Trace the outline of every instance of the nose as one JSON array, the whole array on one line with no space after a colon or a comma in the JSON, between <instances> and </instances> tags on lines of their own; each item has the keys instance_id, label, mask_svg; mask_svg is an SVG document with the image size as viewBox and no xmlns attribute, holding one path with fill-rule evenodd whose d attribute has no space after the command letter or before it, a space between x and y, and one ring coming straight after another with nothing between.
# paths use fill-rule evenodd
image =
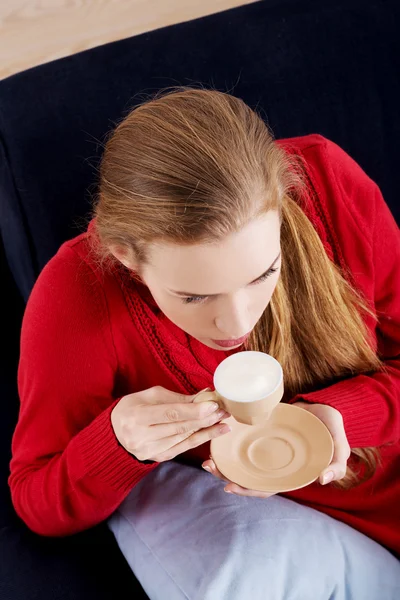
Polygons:
<instances>
[{"instance_id":1,"label":"nose","mask_svg":"<svg viewBox=\"0 0 400 600\"><path fill-rule=\"evenodd\" d=\"M246 292L239 292L233 297L224 299L219 306L218 315L215 319L215 324L219 331L228 339L232 338L233 339L239 338L248 333L251 329L251 318L249 310L249 304Z\"/></svg>"}]
</instances>

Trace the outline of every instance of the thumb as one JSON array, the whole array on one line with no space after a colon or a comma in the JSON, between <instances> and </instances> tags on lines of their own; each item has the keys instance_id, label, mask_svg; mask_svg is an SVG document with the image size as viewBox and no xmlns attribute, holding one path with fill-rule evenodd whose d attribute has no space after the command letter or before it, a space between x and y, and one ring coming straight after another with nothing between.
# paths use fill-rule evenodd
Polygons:
<instances>
[{"instance_id":1,"label":"thumb","mask_svg":"<svg viewBox=\"0 0 400 600\"><path fill-rule=\"evenodd\" d=\"M203 390L192 395L188 395L181 393L172 391L161 386L155 386L144 391L146 395L146 401L150 404L168 404L191 403L195 401L202 393L206 394L207 392ZM203 399L197 401L209 400L207 398L202 398ZM210 388L206 388L207 391ZM211 397L210 400L214 400Z\"/></svg>"},{"instance_id":2,"label":"thumb","mask_svg":"<svg viewBox=\"0 0 400 600\"><path fill-rule=\"evenodd\" d=\"M198 392L192 397L192 403L209 402L216 402L217 400L216 394L215 392L211 390L212 389L208 387Z\"/></svg>"}]
</instances>

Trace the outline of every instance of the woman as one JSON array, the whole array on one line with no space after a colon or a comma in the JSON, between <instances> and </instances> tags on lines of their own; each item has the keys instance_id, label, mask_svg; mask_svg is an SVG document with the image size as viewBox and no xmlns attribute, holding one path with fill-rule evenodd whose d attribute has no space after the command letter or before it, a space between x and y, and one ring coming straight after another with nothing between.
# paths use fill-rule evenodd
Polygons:
<instances>
[{"instance_id":1,"label":"woman","mask_svg":"<svg viewBox=\"0 0 400 600\"><path fill-rule=\"evenodd\" d=\"M65 536L107 520L120 547L151 600L200 599L337 599L387 600L400 597L400 269L399 231L378 189L355 162L336 145L317 134L276 142L259 116L237 98L219 92L183 88L161 95L129 112L107 141L101 165L98 200L87 232L64 244L40 275L29 300L23 324L19 378L21 411L13 442L10 483L15 509L31 529L43 535ZM314 413L329 427L336 445L332 462L314 485L274 498L224 481L209 455L209 440L227 433L226 414L211 403L192 403L197 391L212 385L213 371L227 355L247 348L268 352L279 360L285 373L286 400Z\"/></svg>"}]
</instances>

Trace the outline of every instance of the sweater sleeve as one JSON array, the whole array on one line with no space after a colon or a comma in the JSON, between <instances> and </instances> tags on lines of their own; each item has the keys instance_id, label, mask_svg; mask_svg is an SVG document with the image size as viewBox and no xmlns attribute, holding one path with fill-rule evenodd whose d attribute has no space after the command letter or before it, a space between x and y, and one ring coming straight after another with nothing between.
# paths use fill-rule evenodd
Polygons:
<instances>
[{"instance_id":1,"label":"sweater sleeve","mask_svg":"<svg viewBox=\"0 0 400 600\"><path fill-rule=\"evenodd\" d=\"M141 464L118 443L113 431L110 418L112 410L118 399L114 393L115 381L118 365L114 349L105 297L98 277L73 249L65 245L46 266L39 277L28 301L22 325L18 386L20 398L20 413L13 439L10 484L13 503L18 514L33 531L46 536L65 536L88 528L108 518L133 487L154 465Z\"/></svg>"},{"instance_id":2,"label":"sweater sleeve","mask_svg":"<svg viewBox=\"0 0 400 600\"><path fill-rule=\"evenodd\" d=\"M344 420L344 424L349 443L352 448L363 447L375 447L396 442L400 439L400 236L399 229L378 187L344 151L328 141L330 158L336 163L337 177L343 179L346 175L352 188L352 207L353 217L368 238L372 250L374 285L374 301L377 318L376 332L378 353L384 364L385 370L371 375L363 374L344 380L324 389L294 397L291 402L302 400L329 405L340 411ZM363 206L357 209L357 186L361 188L361 195L364 199Z\"/></svg>"}]
</instances>

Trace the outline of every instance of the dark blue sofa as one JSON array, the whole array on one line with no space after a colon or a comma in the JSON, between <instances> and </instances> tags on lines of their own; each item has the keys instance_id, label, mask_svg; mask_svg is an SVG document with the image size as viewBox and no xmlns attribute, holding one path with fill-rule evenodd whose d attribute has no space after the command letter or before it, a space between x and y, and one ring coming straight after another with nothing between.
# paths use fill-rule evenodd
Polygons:
<instances>
[{"instance_id":1,"label":"dark blue sofa","mask_svg":"<svg viewBox=\"0 0 400 600\"><path fill-rule=\"evenodd\" d=\"M37 275L62 242L80 232L96 186L96 168L101 151L101 143L107 130L137 102L162 87L179 84L206 84L235 94L263 112L277 138L317 132L331 138L351 154L380 186L396 218L400 221L399 175L400 93L399 65L400 51L400 6L397 0L265 0L255 4L106 45L38 67L0 81L0 256L2 311L2 336L0 370L1 412L0 433L0 600L104 600L112 598L146 598L104 524L77 536L59 540L41 538L28 531L13 512L7 486L10 441L19 410L16 383L19 333L24 306Z\"/></svg>"}]
</instances>

